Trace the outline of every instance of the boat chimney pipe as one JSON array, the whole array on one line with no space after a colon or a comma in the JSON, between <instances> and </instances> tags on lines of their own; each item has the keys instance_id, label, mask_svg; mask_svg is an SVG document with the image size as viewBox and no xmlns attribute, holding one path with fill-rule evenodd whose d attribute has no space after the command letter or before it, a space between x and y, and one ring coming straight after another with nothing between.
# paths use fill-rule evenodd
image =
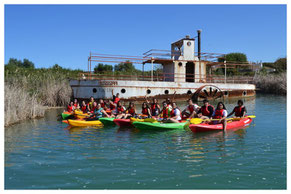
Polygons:
<instances>
[{"instance_id":1,"label":"boat chimney pipe","mask_svg":"<svg viewBox=\"0 0 291 194\"><path fill-rule=\"evenodd\" d=\"M197 30L198 36L198 58L200 61L201 57L201 31L203 30Z\"/></svg>"}]
</instances>

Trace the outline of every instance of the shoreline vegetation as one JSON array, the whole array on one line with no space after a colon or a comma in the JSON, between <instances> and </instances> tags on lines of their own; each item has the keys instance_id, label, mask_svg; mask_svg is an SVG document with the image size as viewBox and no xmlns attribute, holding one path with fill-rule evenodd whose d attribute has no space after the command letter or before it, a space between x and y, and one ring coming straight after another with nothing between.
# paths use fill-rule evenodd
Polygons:
<instances>
[{"instance_id":1,"label":"shoreline vegetation","mask_svg":"<svg viewBox=\"0 0 291 194\"><path fill-rule=\"evenodd\" d=\"M5 118L4 125L5 127L19 122L26 119L31 119L41 117L43 117L46 110L52 107L64 107L69 103L72 98L72 90L69 84L69 80L77 77L82 70L74 70L62 68L57 64L50 68L35 68L33 63L26 59L22 61L14 59L10 59L8 64L5 65L5 98L4 102L5 108ZM258 92L282 95L286 95L287 91L287 83L286 81L287 77L286 72L273 73L260 72L254 76L254 83L259 90ZM122 74L131 73L128 71L122 71L118 72ZM98 73L102 74L102 71L95 69ZM117 67L121 68L120 65Z\"/></svg>"},{"instance_id":2,"label":"shoreline vegetation","mask_svg":"<svg viewBox=\"0 0 291 194\"><path fill-rule=\"evenodd\" d=\"M50 68L44 68L36 69L33 67L27 67L21 66L22 61L18 61L18 65L13 64L5 65L5 95L4 93L5 115L4 126L8 126L26 119L30 119L44 116L45 111L50 107L63 107L67 105L71 99L72 95L72 90L69 84L69 79L76 77L81 70L74 70L64 69L57 65Z\"/></svg>"}]
</instances>

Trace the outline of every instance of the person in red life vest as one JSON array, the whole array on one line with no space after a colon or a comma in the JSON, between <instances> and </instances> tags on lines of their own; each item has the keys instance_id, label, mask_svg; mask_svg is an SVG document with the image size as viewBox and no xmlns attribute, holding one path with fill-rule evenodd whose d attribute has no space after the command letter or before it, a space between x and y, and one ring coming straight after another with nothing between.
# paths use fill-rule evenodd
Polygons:
<instances>
[{"instance_id":1,"label":"person in red life vest","mask_svg":"<svg viewBox=\"0 0 291 194\"><path fill-rule=\"evenodd\" d=\"M242 100L238 100L237 104L239 105L237 106L233 109L233 110L228 116L228 117L232 115L234 113L235 113L235 117L244 117L246 113L246 108L247 107L243 106L243 102Z\"/></svg>"},{"instance_id":2,"label":"person in red life vest","mask_svg":"<svg viewBox=\"0 0 291 194\"><path fill-rule=\"evenodd\" d=\"M118 104L116 103L120 101L120 97L118 92L115 97L115 94L114 96L113 90L112 88L112 91L113 103Z\"/></svg>"},{"instance_id":3,"label":"person in red life vest","mask_svg":"<svg viewBox=\"0 0 291 194\"><path fill-rule=\"evenodd\" d=\"M128 108L127 107L126 112L124 116L125 119L132 117L135 117L136 115L136 111L135 104L132 102L130 102Z\"/></svg>"},{"instance_id":4,"label":"person in red life vest","mask_svg":"<svg viewBox=\"0 0 291 194\"><path fill-rule=\"evenodd\" d=\"M74 107L77 108L78 104L78 100L76 99L74 99Z\"/></svg>"},{"instance_id":5,"label":"person in red life vest","mask_svg":"<svg viewBox=\"0 0 291 194\"><path fill-rule=\"evenodd\" d=\"M93 113L90 117L85 119L86 121L90 121L99 120L99 118L106 117L110 118L111 116L108 115L101 106L102 105L98 103L98 105L95 101L94 103L96 103L96 108L95 108Z\"/></svg>"},{"instance_id":6,"label":"person in red life vest","mask_svg":"<svg viewBox=\"0 0 291 194\"><path fill-rule=\"evenodd\" d=\"M169 109L168 105L166 101L164 101L163 104L163 108L160 113L159 118L165 119L164 120L169 118L171 115L170 116L171 111L169 111Z\"/></svg>"},{"instance_id":7,"label":"person in red life vest","mask_svg":"<svg viewBox=\"0 0 291 194\"><path fill-rule=\"evenodd\" d=\"M94 113L94 112L97 107L97 104L94 100L93 105L94 106L90 109L90 113Z\"/></svg>"},{"instance_id":8,"label":"person in red life vest","mask_svg":"<svg viewBox=\"0 0 291 194\"><path fill-rule=\"evenodd\" d=\"M167 97L166 102L169 109L172 109L172 102L169 97L168 99Z\"/></svg>"},{"instance_id":9,"label":"person in red life vest","mask_svg":"<svg viewBox=\"0 0 291 194\"><path fill-rule=\"evenodd\" d=\"M94 99L92 95L90 98L90 101L87 106L88 111L90 111L91 112L93 107Z\"/></svg>"},{"instance_id":10,"label":"person in red life vest","mask_svg":"<svg viewBox=\"0 0 291 194\"><path fill-rule=\"evenodd\" d=\"M227 113L225 106L222 102L219 102L217 106L217 107L213 113L212 118L214 119L218 119L218 121L212 121L213 124L221 123L223 125L223 129L224 131L226 130L227 122L226 118L228 114Z\"/></svg>"},{"instance_id":11,"label":"person in red life vest","mask_svg":"<svg viewBox=\"0 0 291 194\"><path fill-rule=\"evenodd\" d=\"M67 107L67 112L71 112L69 113L74 112L72 111L76 108L74 108L74 104L75 103L71 102L70 103Z\"/></svg>"},{"instance_id":12,"label":"person in red life vest","mask_svg":"<svg viewBox=\"0 0 291 194\"><path fill-rule=\"evenodd\" d=\"M160 105L158 104L158 100L155 98L153 98L153 103L151 105L151 115L154 116L158 116L160 113Z\"/></svg>"},{"instance_id":13,"label":"person in red life vest","mask_svg":"<svg viewBox=\"0 0 291 194\"><path fill-rule=\"evenodd\" d=\"M214 111L214 107L211 105L210 105L208 100L206 98L204 101L203 99L203 104L204 104L197 113L198 117L200 117L202 119L211 119Z\"/></svg>"},{"instance_id":14,"label":"person in red life vest","mask_svg":"<svg viewBox=\"0 0 291 194\"><path fill-rule=\"evenodd\" d=\"M125 116L125 112L126 110L124 106L122 105L121 101L119 101L117 102L116 111L116 118L119 119L123 118Z\"/></svg>"},{"instance_id":15,"label":"person in red life vest","mask_svg":"<svg viewBox=\"0 0 291 194\"><path fill-rule=\"evenodd\" d=\"M99 103L104 110L105 103L103 99L99 99Z\"/></svg>"},{"instance_id":16,"label":"person in red life vest","mask_svg":"<svg viewBox=\"0 0 291 194\"><path fill-rule=\"evenodd\" d=\"M87 113L88 112L87 105L85 101L82 101L81 110L83 113Z\"/></svg>"},{"instance_id":17,"label":"person in red life vest","mask_svg":"<svg viewBox=\"0 0 291 194\"><path fill-rule=\"evenodd\" d=\"M182 120L181 116L181 112L179 108L177 106L175 102L172 103L173 109L171 111L170 118L163 122L172 123L178 123Z\"/></svg>"},{"instance_id":18,"label":"person in red life vest","mask_svg":"<svg viewBox=\"0 0 291 194\"><path fill-rule=\"evenodd\" d=\"M152 117L150 109L147 103L145 102L143 102L142 107L142 117L145 118L151 118Z\"/></svg>"},{"instance_id":19,"label":"person in red life vest","mask_svg":"<svg viewBox=\"0 0 291 194\"><path fill-rule=\"evenodd\" d=\"M188 99L188 104L184 110L182 112L182 116L188 118L192 118L197 115L198 110L199 112L200 107L196 104L193 103L192 99Z\"/></svg>"}]
</instances>

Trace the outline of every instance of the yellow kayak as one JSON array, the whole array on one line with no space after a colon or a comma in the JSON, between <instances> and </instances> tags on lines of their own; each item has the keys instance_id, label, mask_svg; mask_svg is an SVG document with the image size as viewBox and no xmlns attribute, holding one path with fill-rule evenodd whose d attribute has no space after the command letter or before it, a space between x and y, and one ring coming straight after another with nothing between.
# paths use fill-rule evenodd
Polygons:
<instances>
[{"instance_id":1,"label":"yellow kayak","mask_svg":"<svg viewBox=\"0 0 291 194\"><path fill-rule=\"evenodd\" d=\"M70 120L69 118L68 123L70 126L79 127L94 126L99 126L103 124L98 120L93 121L77 120Z\"/></svg>"},{"instance_id":2,"label":"yellow kayak","mask_svg":"<svg viewBox=\"0 0 291 194\"><path fill-rule=\"evenodd\" d=\"M158 122L158 121L152 118L150 118L140 119L131 117L130 120L131 123L136 121L141 122L149 122L153 123Z\"/></svg>"},{"instance_id":3,"label":"yellow kayak","mask_svg":"<svg viewBox=\"0 0 291 194\"><path fill-rule=\"evenodd\" d=\"M131 123L135 121L144 122L144 119L140 119L132 117L130 119Z\"/></svg>"},{"instance_id":4,"label":"yellow kayak","mask_svg":"<svg viewBox=\"0 0 291 194\"><path fill-rule=\"evenodd\" d=\"M87 113L84 113L80 114L75 114L76 117L80 119L82 119L90 117L91 116Z\"/></svg>"}]
</instances>

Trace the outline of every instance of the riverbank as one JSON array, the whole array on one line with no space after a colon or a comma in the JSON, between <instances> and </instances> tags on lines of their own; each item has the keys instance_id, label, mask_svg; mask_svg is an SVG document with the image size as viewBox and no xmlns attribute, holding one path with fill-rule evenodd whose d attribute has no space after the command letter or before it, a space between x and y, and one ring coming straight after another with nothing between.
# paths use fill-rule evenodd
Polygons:
<instances>
[{"instance_id":1,"label":"riverbank","mask_svg":"<svg viewBox=\"0 0 291 194\"><path fill-rule=\"evenodd\" d=\"M57 69L53 68L45 69L34 69L14 67L9 67L5 66L5 117L4 126L8 126L26 119L31 119L44 116L44 112L50 107L66 106L71 99L72 95L72 90L69 84L69 78L76 76L78 72L65 69Z\"/></svg>"},{"instance_id":2,"label":"riverbank","mask_svg":"<svg viewBox=\"0 0 291 194\"><path fill-rule=\"evenodd\" d=\"M276 74L256 75L254 78L254 83L256 86L259 92L264 93L274 94L281 95L286 95L287 93L287 77L286 73L279 73L281 74Z\"/></svg>"}]
</instances>

